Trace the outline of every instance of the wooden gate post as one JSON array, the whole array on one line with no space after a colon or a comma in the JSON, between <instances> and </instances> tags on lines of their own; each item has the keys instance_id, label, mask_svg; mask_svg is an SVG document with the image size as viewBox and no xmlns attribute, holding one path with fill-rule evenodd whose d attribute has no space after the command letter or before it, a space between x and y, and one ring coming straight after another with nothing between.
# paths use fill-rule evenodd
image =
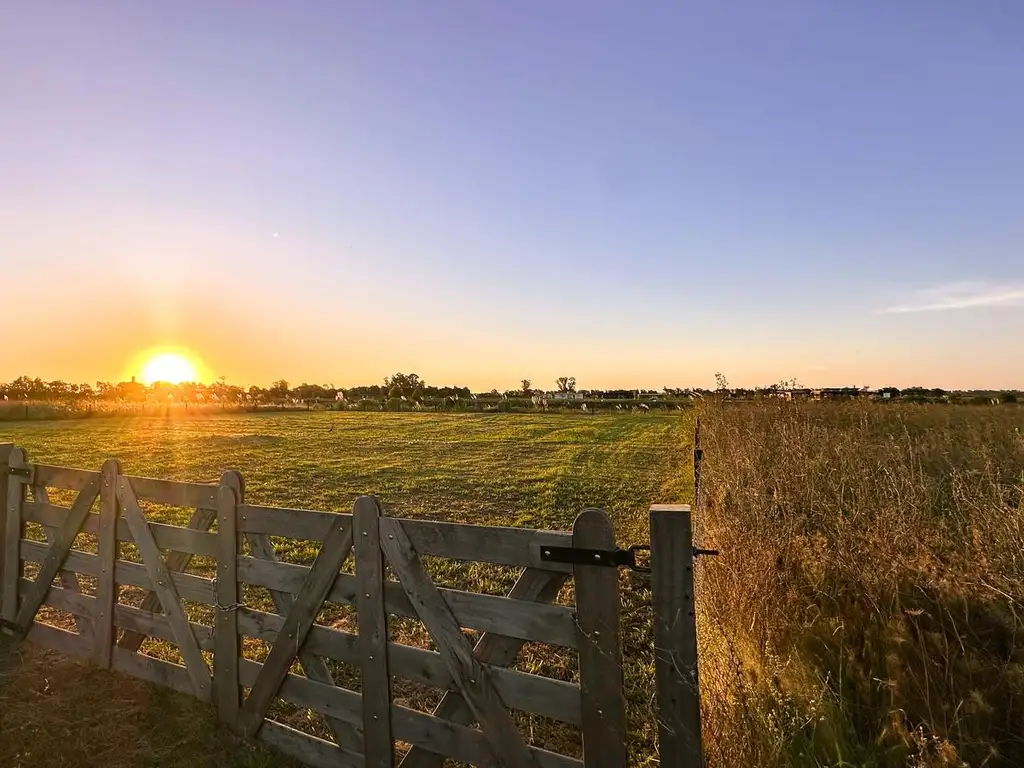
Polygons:
<instances>
[{"instance_id":1,"label":"wooden gate post","mask_svg":"<svg viewBox=\"0 0 1024 768\"><path fill-rule=\"evenodd\" d=\"M690 505L655 505L650 508L650 530L656 678L658 710L660 765L666 768L699 768L703 766L694 589L694 556Z\"/></svg>"},{"instance_id":2,"label":"wooden gate post","mask_svg":"<svg viewBox=\"0 0 1024 768\"><path fill-rule=\"evenodd\" d=\"M3 605L3 596L6 585L4 577L5 571L4 567L6 515L7 502L9 458L14 449L14 443L0 443L0 605Z\"/></svg>"}]
</instances>

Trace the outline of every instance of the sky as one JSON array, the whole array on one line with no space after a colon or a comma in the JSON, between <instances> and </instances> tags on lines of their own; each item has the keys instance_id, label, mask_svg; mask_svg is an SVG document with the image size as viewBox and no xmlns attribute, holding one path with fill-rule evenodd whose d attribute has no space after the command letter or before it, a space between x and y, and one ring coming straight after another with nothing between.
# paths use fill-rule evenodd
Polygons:
<instances>
[{"instance_id":1,"label":"sky","mask_svg":"<svg viewBox=\"0 0 1024 768\"><path fill-rule=\"evenodd\" d=\"M806 385L939 386L950 388L1024 388L1024 5L1017 0L614 2L587 0L421 3L5 0L0 6L0 264L5 332L0 351L0 381L23 374L88 382L130 376L150 349L187 349L208 377L262 385L279 378L344 386L374 382L396 371L416 371L430 383L509 388L529 377L537 387L572 374L581 388L711 386L718 370L734 385L755 386L795 377Z\"/></svg>"}]
</instances>

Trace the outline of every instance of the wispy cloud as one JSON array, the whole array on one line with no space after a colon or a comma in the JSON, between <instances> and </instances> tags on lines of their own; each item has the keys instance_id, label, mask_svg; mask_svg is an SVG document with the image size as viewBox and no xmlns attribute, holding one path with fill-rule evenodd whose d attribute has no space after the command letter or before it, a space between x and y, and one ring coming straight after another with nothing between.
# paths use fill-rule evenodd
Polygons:
<instances>
[{"instance_id":1,"label":"wispy cloud","mask_svg":"<svg viewBox=\"0 0 1024 768\"><path fill-rule=\"evenodd\" d=\"M889 307L878 311L879 314L895 314L957 310L985 307L1000 307L1024 305L1024 284L995 284L971 282L949 284L916 292L910 302Z\"/></svg>"}]
</instances>

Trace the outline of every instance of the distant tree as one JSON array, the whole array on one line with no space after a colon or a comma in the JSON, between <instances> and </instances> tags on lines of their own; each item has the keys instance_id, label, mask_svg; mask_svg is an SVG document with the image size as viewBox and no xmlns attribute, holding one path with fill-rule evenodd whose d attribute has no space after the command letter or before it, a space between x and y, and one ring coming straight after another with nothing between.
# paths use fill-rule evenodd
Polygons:
<instances>
[{"instance_id":1,"label":"distant tree","mask_svg":"<svg viewBox=\"0 0 1024 768\"><path fill-rule=\"evenodd\" d=\"M716 386L716 390L720 392L726 392L729 388L729 383L725 375L719 371L715 373Z\"/></svg>"},{"instance_id":2,"label":"distant tree","mask_svg":"<svg viewBox=\"0 0 1024 768\"><path fill-rule=\"evenodd\" d=\"M1018 402L1018 397L1016 392L1010 391L1001 393L1003 394L1000 397L1000 402L1008 404L1013 404Z\"/></svg>"},{"instance_id":3,"label":"distant tree","mask_svg":"<svg viewBox=\"0 0 1024 768\"><path fill-rule=\"evenodd\" d=\"M425 387L426 383L415 373L409 374L397 373L392 376L384 378L384 384L389 393L397 387L399 391L399 396L411 396L416 389L420 387Z\"/></svg>"},{"instance_id":4,"label":"distant tree","mask_svg":"<svg viewBox=\"0 0 1024 768\"><path fill-rule=\"evenodd\" d=\"M288 382L284 379L273 382L267 393L275 400L283 400L289 396L290 392L290 388Z\"/></svg>"},{"instance_id":5,"label":"distant tree","mask_svg":"<svg viewBox=\"0 0 1024 768\"><path fill-rule=\"evenodd\" d=\"M531 380L524 378L521 382L521 390L524 396L529 396L533 393L531 388L532 384Z\"/></svg>"},{"instance_id":6,"label":"distant tree","mask_svg":"<svg viewBox=\"0 0 1024 768\"><path fill-rule=\"evenodd\" d=\"M568 376L557 377L556 381L557 391L562 392L576 392L576 377Z\"/></svg>"}]
</instances>

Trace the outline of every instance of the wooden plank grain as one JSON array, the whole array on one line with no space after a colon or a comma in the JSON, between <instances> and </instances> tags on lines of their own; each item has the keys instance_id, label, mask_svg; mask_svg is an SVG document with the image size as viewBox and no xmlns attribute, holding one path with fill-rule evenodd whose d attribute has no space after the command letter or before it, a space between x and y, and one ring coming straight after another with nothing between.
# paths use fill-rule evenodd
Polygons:
<instances>
[{"instance_id":1,"label":"wooden plank grain","mask_svg":"<svg viewBox=\"0 0 1024 768\"><path fill-rule=\"evenodd\" d=\"M188 574L178 573L170 573L171 580L180 596L185 599L211 606L216 606L215 586L213 580ZM115 583L149 589L151 584L146 568L141 564L118 560L115 564ZM71 550L64 564L64 569L81 574L95 576L99 573L99 559L97 555L76 550ZM30 562L41 562L45 557L49 547L38 542L23 539L19 541L19 551L21 559Z\"/></svg>"},{"instance_id":2,"label":"wooden plank grain","mask_svg":"<svg viewBox=\"0 0 1024 768\"><path fill-rule=\"evenodd\" d=\"M111 657L111 669L160 685L170 688L186 695L195 696L195 689L188 670L180 665L117 647L113 647Z\"/></svg>"},{"instance_id":3,"label":"wooden plank grain","mask_svg":"<svg viewBox=\"0 0 1024 768\"><path fill-rule=\"evenodd\" d=\"M661 764L667 768L697 768L703 764L694 587L694 565L691 510L687 505L657 505L650 508L652 602L654 619L655 676L658 702L659 752Z\"/></svg>"},{"instance_id":4,"label":"wooden plank grain","mask_svg":"<svg viewBox=\"0 0 1024 768\"><path fill-rule=\"evenodd\" d=\"M356 601L359 635L364 747L365 764L369 768L392 768L394 755L390 716L391 698L391 680L388 668L388 632L382 585L384 580L383 554L380 545L380 507L375 497L361 496L355 502L353 516L353 534L356 553L356 578L358 591Z\"/></svg>"},{"instance_id":5,"label":"wooden plank grain","mask_svg":"<svg viewBox=\"0 0 1024 768\"><path fill-rule=\"evenodd\" d=\"M299 651L338 573L352 546L352 527L350 519L339 516L323 543L279 635L267 658L259 678L254 685L239 714L239 731L250 738L257 733L269 707L288 670Z\"/></svg>"},{"instance_id":6,"label":"wooden plank grain","mask_svg":"<svg viewBox=\"0 0 1024 768\"><path fill-rule=\"evenodd\" d=\"M142 633L145 636L164 640L172 643L176 642L170 623L165 615L128 606L116 604L114 608L114 619L116 626ZM212 627L190 621L190 627L202 651L214 652L214 635ZM51 594L56 591L51 589Z\"/></svg>"},{"instance_id":7,"label":"wooden plank grain","mask_svg":"<svg viewBox=\"0 0 1024 768\"><path fill-rule=\"evenodd\" d=\"M580 722L579 687L575 684L487 664L503 701L511 708L576 725ZM389 642L387 647L389 671L392 677L400 677L446 690L457 690L444 659L435 651ZM358 635L314 624L300 655L308 654L352 664L359 664ZM275 641L284 622L283 617L243 607L239 612L239 631L243 636L256 638L271 643ZM330 678L316 679L303 661L303 669L310 678L322 683L334 684Z\"/></svg>"},{"instance_id":8,"label":"wooden plank grain","mask_svg":"<svg viewBox=\"0 0 1024 768\"><path fill-rule=\"evenodd\" d=\"M172 557L190 559L192 555L215 557L217 553L216 535L206 532L216 515L214 510L202 509L195 512L186 527L150 522L150 530L161 550L172 550ZM59 527L67 517L68 509L38 498L23 505L23 517L25 522L35 522L49 528ZM82 526L81 532L98 536L100 529L100 514L89 514ZM124 518L117 517L116 536L118 541L129 542L135 541ZM33 486L34 490L42 486Z\"/></svg>"},{"instance_id":9,"label":"wooden plank grain","mask_svg":"<svg viewBox=\"0 0 1024 768\"><path fill-rule=\"evenodd\" d=\"M65 655L85 661L91 657L92 649L89 639L78 634L36 621L33 621L25 637L26 641L34 645L56 651Z\"/></svg>"},{"instance_id":10,"label":"wooden plank grain","mask_svg":"<svg viewBox=\"0 0 1024 768\"><path fill-rule=\"evenodd\" d=\"M326 741L294 729L272 720L266 720L259 734L259 739L304 764L313 768L362 768L364 763L361 755L339 747Z\"/></svg>"},{"instance_id":11,"label":"wooden plank grain","mask_svg":"<svg viewBox=\"0 0 1024 768\"><path fill-rule=\"evenodd\" d=\"M137 500L146 500L156 503L174 506L216 510L218 485L168 480L126 475Z\"/></svg>"},{"instance_id":12,"label":"wooden plank grain","mask_svg":"<svg viewBox=\"0 0 1024 768\"><path fill-rule=\"evenodd\" d=\"M511 690L503 687L501 673L495 667L511 666L525 641L485 632L474 648L474 656L479 662L493 665L490 669L503 700L508 706L535 713L542 703L555 703L554 718L579 725L579 688L571 685L568 690L569 700L554 695L552 690L537 691L538 699L527 706L517 697L510 697ZM533 569L525 569L507 597L548 603L555 600L568 575ZM463 697L455 691L447 691L433 712L436 717L467 725L473 723L473 714ZM405 756L400 764L404 768L441 768L444 757L415 745Z\"/></svg>"},{"instance_id":13,"label":"wooden plank grain","mask_svg":"<svg viewBox=\"0 0 1024 768\"><path fill-rule=\"evenodd\" d=\"M100 472L93 470L87 470L54 466L36 463L32 465L33 473L33 483L41 486L66 490L81 491L91 483L100 481Z\"/></svg>"},{"instance_id":14,"label":"wooden plank grain","mask_svg":"<svg viewBox=\"0 0 1024 768\"><path fill-rule=\"evenodd\" d=\"M237 498L236 489L226 484L219 487L217 502L218 528L217 538L219 545L216 586L218 603L216 611L214 669L214 682L218 715L219 719L233 729L237 728L240 692L237 673L238 669L237 659L240 654L240 644L238 630L239 588L237 574L238 541L236 512Z\"/></svg>"},{"instance_id":15,"label":"wooden plank grain","mask_svg":"<svg viewBox=\"0 0 1024 768\"><path fill-rule=\"evenodd\" d=\"M211 681L210 672L202 655L183 609L174 583L160 555L159 549L149 530L147 522L128 480L122 475L117 482L118 497L125 517L131 529L153 588L160 596L161 603L174 632L175 639L186 665L192 684L194 695L204 701L209 701L211 697Z\"/></svg>"},{"instance_id":16,"label":"wooden plank grain","mask_svg":"<svg viewBox=\"0 0 1024 768\"><path fill-rule=\"evenodd\" d=\"M54 540L42 562L32 589L26 594L18 610L15 620L16 625L27 628L34 617L54 579L60 570L70 551L82 523L99 494L100 482L94 479L80 491L69 512L67 520L56 532Z\"/></svg>"},{"instance_id":17,"label":"wooden plank grain","mask_svg":"<svg viewBox=\"0 0 1024 768\"><path fill-rule=\"evenodd\" d=\"M572 609L565 606L550 605L498 596L441 588L439 591L461 626L525 640L576 648L579 639ZM308 566L263 561L250 557L240 556L238 573L240 581L294 594L299 590L308 570ZM385 607L388 614L417 618L415 608L400 583L387 581L383 584ZM358 591L357 579L350 574L340 573L327 598L333 602L354 605Z\"/></svg>"},{"instance_id":18,"label":"wooden plank grain","mask_svg":"<svg viewBox=\"0 0 1024 768\"><path fill-rule=\"evenodd\" d=\"M571 547L571 534L564 532L405 519L400 518L413 545L420 554L521 567L529 567L571 573L571 565L540 560L540 551L543 546ZM322 540L334 516L342 513L252 505L242 505L239 509L239 526L241 531L308 540Z\"/></svg>"},{"instance_id":19,"label":"wooden plank grain","mask_svg":"<svg viewBox=\"0 0 1024 768\"><path fill-rule=\"evenodd\" d=\"M100 486L101 506L98 535L98 556L100 563L100 574L97 580L95 611L93 615L93 662L102 667L109 669L111 650L114 640L113 608L117 598L117 590L114 578L115 562L119 556L117 536L118 506L116 488L117 478L120 473L120 465L116 459L107 459L102 466Z\"/></svg>"},{"instance_id":20,"label":"wooden plank grain","mask_svg":"<svg viewBox=\"0 0 1024 768\"><path fill-rule=\"evenodd\" d=\"M487 738L479 730L436 718L428 714L397 705L392 705L391 716L394 738L424 749L444 755L461 763L484 766L498 765ZM322 684L294 674L287 674L279 693L281 699L296 706L353 722L360 722L361 697L358 693L342 688ZM533 759L540 768L581 768L582 764L579 760L535 747L527 747ZM261 664L242 659L239 666L239 676L242 685L252 685L259 674ZM264 729L273 721L267 721Z\"/></svg>"},{"instance_id":21,"label":"wooden plank grain","mask_svg":"<svg viewBox=\"0 0 1024 768\"><path fill-rule=\"evenodd\" d=\"M581 636L579 650L584 758L585 768L623 768L627 765L625 720L620 649L618 571L614 568L592 565L576 565L574 574L577 619ZM616 546L614 531L607 513L598 509L586 509L578 516L574 524L573 547L589 549L614 550Z\"/></svg>"},{"instance_id":22,"label":"wooden plank grain","mask_svg":"<svg viewBox=\"0 0 1024 768\"><path fill-rule=\"evenodd\" d=\"M455 684L471 710L491 748L494 762L508 768L534 768L537 764L518 731L486 668L476 660L453 612L428 575L400 522L389 518L380 518L381 546L415 609L419 619L423 622L448 666Z\"/></svg>"}]
</instances>

